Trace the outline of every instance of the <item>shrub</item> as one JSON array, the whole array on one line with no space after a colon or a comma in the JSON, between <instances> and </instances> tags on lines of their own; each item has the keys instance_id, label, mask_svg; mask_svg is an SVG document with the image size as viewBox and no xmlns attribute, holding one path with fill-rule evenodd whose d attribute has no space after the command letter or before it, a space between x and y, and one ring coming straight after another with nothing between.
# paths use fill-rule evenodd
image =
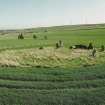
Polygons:
<instances>
[{"instance_id":1,"label":"shrub","mask_svg":"<svg viewBox=\"0 0 105 105\"><path fill-rule=\"evenodd\" d=\"M73 46L69 46L69 49L73 49Z\"/></svg>"},{"instance_id":2,"label":"shrub","mask_svg":"<svg viewBox=\"0 0 105 105\"><path fill-rule=\"evenodd\" d=\"M37 39L37 37L34 33L33 38L33 39Z\"/></svg>"},{"instance_id":3,"label":"shrub","mask_svg":"<svg viewBox=\"0 0 105 105\"><path fill-rule=\"evenodd\" d=\"M57 44L56 42L56 48L58 49L60 47L58 42Z\"/></svg>"},{"instance_id":4,"label":"shrub","mask_svg":"<svg viewBox=\"0 0 105 105\"><path fill-rule=\"evenodd\" d=\"M102 53L105 49L104 45L102 45L100 50Z\"/></svg>"},{"instance_id":5,"label":"shrub","mask_svg":"<svg viewBox=\"0 0 105 105\"><path fill-rule=\"evenodd\" d=\"M88 49L93 49L93 44L91 43L89 43Z\"/></svg>"},{"instance_id":6,"label":"shrub","mask_svg":"<svg viewBox=\"0 0 105 105\"><path fill-rule=\"evenodd\" d=\"M18 39L24 39L24 37L22 33L18 35Z\"/></svg>"},{"instance_id":7,"label":"shrub","mask_svg":"<svg viewBox=\"0 0 105 105\"><path fill-rule=\"evenodd\" d=\"M42 46L38 48L41 50L45 48Z\"/></svg>"},{"instance_id":8,"label":"shrub","mask_svg":"<svg viewBox=\"0 0 105 105\"><path fill-rule=\"evenodd\" d=\"M56 43L56 48L58 48L63 47L63 43L60 39L58 43Z\"/></svg>"}]
</instances>

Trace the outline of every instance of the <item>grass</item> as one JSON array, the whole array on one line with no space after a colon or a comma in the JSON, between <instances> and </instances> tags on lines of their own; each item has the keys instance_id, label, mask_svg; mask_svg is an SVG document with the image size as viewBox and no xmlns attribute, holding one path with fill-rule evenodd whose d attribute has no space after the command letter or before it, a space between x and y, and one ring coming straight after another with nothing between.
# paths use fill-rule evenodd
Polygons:
<instances>
[{"instance_id":1,"label":"grass","mask_svg":"<svg viewBox=\"0 0 105 105\"><path fill-rule=\"evenodd\" d=\"M99 52L100 45L105 45L105 25L86 25L53 27L42 28L22 30L6 31L0 31L0 87L0 105L105 105L105 52ZM88 45L91 41L97 49L96 57L90 56L93 51L83 50L69 50L69 46L76 44L84 44ZM61 39L64 43L64 47L59 49L55 49L55 44ZM18 40L17 37L19 32L23 32L25 39L23 40ZM33 34L37 35L38 39L33 39ZM46 41L44 38L45 34L48 38ZM44 49L40 50L39 47L44 47ZM47 32L44 31L47 30Z\"/></svg>"},{"instance_id":2,"label":"grass","mask_svg":"<svg viewBox=\"0 0 105 105\"><path fill-rule=\"evenodd\" d=\"M105 65L104 64L100 65L91 67L87 67L65 69L61 68L33 68L35 67L29 68L22 68L16 67L18 68L10 68L12 67L6 68L0 68L0 104L2 105L6 104L7 105L7 103L12 105L15 104L29 105L29 104L33 105L37 104L38 105L53 105L51 104L58 105L91 105L104 105L105 101Z\"/></svg>"},{"instance_id":3,"label":"grass","mask_svg":"<svg viewBox=\"0 0 105 105\"><path fill-rule=\"evenodd\" d=\"M47 47L41 50L37 48L25 49L21 49L9 50L1 51L0 54L0 65L3 66L15 66L28 67L32 66L41 67L59 67L63 68L74 67L86 66L90 66L98 64L103 63L105 62L105 53L103 52L99 52L97 48L97 50L96 57L92 57L91 54L92 56L92 50L82 50L76 49L72 50L67 48L62 48L58 49L51 47Z\"/></svg>"},{"instance_id":4,"label":"grass","mask_svg":"<svg viewBox=\"0 0 105 105\"><path fill-rule=\"evenodd\" d=\"M7 105L9 102L11 105L15 104L30 105L36 105L34 104L39 105L63 105L61 104L66 105L104 105L105 103L104 96L105 98L105 90L104 88L100 88L99 90L99 88L95 89L94 88L92 89L85 90L83 89L78 90L76 89L72 89L56 90L27 90L21 89L17 90L13 89L14 90L6 89L0 89L1 96L0 99L3 105L5 104ZM9 98L9 99L7 98L8 96Z\"/></svg>"},{"instance_id":5,"label":"grass","mask_svg":"<svg viewBox=\"0 0 105 105\"><path fill-rule=\"evenodd\" d=\"M100 47L102 44L105 45L105 37L104 32L105 34L105 29L100 29L84 30L74 30L76 31L68 30L58 30L56 31L52 29L47 32L45 32L41 31L41 30L37 33L34 32L34 33L27 33L23 36L25 36L25 39L23 40L17 40L17 38L18 34L16 33L12 34L10 31L7 35L2 35L0 38L0 49L11 49L28 48L33 48L41 46L55 46L55 43L59 41L60 40L62 40L63 41L65 46L68 47L71 45L83 43L83 44L87 44L87 46L89 42L93 42L94 46L96 47ZM33 37L33 35L35 33L38 36L38 39L34 40ZM48 40L45 40L44 38L45 34L48 38Z\"/></svg>"}]
</instances>

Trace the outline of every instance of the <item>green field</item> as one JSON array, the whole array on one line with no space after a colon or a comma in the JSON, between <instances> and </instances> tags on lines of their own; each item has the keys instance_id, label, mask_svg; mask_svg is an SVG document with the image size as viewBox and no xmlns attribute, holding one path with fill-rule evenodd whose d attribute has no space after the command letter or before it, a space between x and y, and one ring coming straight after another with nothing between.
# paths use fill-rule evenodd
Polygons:
<instances>
[{"instance_id":1,"label":"green field","mask_svg":"<svg viewBox=\"0 0 105 105\"><path fill-rule=\"evenodd\" d=\"M97 25L88 25L66 26L51 27L31 29L19 30L1 30L0 33L0 105L105 105L105 52L100 52L101 45L105 45L105 24L101 24ZM84 44L88 45L91 42L97 50L95 58L91 56L92 50L69 49L70 46L77 44ZM64 44L64 47L57 49L55 48L56 43L60 40L62 40ZM19 33L23 33L25 39L21 40L18 40ZM37 39L33 39L34 33L37 37ZM48 39L44 39L44 36L47 36ZM43 50L38 48L43 47Z\"/></svg>"},{"instance_id":2,"label":"green field","mask_svg":"<svg viewBox=\"0 0 105 105\"><path fill-rule=\"evenodd\" d=\"M0 34L1 32L0 41L0 49L4 49L9 48L13 49L18 48L33 48L41 46L55 46L55 43L60 40L62 40L63 41L65 46L68 47L71 45L78 44L82 44L80 43L87 44L87 46L89 42L91 42L93 43L95 47L100 47L100 45L105 44L105 25L100 26L100 25L96 27L97 26L93 25L92 28L88 29L87 27L89 26L74 26L70 27L69 25L67 28L67 26L59 28L60 27L44 28L25 30L21 31L21 30L5 32L5 31L2 32L1 30ZM25 39L23 40L17 40L18 35L20 32L24 32L23 33L25 37ZM37 35L37 40L35 40L31 37L33 37L33 34ZM48 40L44 40L44 38L42 38L46 35L48 38ZM44 30L46 30L47 28L47 32L44 32Z\"/></svg>"}]
</instances>

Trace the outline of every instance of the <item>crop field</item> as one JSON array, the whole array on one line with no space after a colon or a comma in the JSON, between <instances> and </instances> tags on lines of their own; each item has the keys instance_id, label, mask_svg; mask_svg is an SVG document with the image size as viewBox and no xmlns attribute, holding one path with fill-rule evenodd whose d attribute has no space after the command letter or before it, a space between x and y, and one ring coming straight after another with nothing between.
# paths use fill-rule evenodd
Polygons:
<instances>
[{"instance_id":1,"label":"crop field","mask_svg":"<svg viewBox=\"0 0 105 105\"><path fill-rule=\"evenodd\" d=\"M97 66L84 68L71 69L49 68L11 68L12 67L6 68L0 68L0 104L3 105L8 105L8 103L11 105L17 104L22 105L104 105L105 103L105 65L101 65Z\"/></svg>"},{"instance_id":2,"label":"crop field","mask_svg":"<svg viewBox=\"0 0 105 105\"><path fill-rule=\"evenodd\" d=\"M51 27L31 29L17 30L1 30L0 33L0 105L105 105L105 51L100 52L101 45L105 46L105 24L100 24L98 25L91 25L63 26ZM83 44L88 46L90 41L96 49L96 56L92 56L92 50L80 49L70 49L70 45L71 46L79 44ZM56 43L60 40L64 43L63 47L56 49ZM22 33L25 39L18 39L18 35ZM37 38L33 38L33 34L37 36Z\"/></svg>"}]
</instances>

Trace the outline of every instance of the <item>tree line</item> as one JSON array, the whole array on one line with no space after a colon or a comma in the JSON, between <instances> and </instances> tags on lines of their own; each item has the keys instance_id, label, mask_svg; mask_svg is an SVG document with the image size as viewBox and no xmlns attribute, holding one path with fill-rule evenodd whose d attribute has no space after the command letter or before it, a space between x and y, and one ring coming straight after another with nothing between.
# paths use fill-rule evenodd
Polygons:
<instances>
[{"instance_id":1,"label":"tree line","mask_svg":"<svg viewBox=\"0 0 105 105\"><path fill-rule=\"evenodd\" d=\"M18 35L18 39L24 39L25 38L23 34L21 33ZM33 39L37 39L38 38L37 35L33 34ZM44 38L46 40L49 38L45 35Z\"/></svg>"}]
</instances>

